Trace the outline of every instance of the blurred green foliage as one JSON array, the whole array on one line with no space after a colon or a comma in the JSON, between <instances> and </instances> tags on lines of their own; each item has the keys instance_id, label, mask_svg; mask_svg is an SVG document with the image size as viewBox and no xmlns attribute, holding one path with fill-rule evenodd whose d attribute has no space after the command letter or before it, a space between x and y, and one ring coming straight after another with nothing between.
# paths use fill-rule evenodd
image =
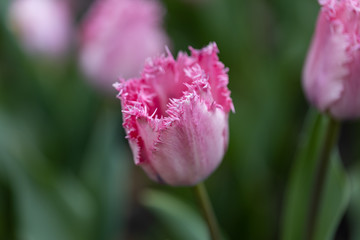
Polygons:
<instances>
[{"instance_id":1,"label":"blurred green foliage","mask_svg":"<svg viewBox=\"0 0 360 240\"><path fill-rule=\"evenodd\" d=\"M307 239L309 232L309 211L311 208L311 196L313 193L315 178L318 166L318 159L326 134L326 130L330 121L328 117L317 114L312 110L309 115L300 142L296 158L288 184L284 209L284 214L282 222L282 239L300 239ZM330 158L330 165L326 172L325 183L324 189L320 196L319 210L316 218L314 221L314 235L313 239L333 239L336 230L339 222L344 212L348 206L351 193L351 187L350 180L342 164L336 146Z\"/></svg>"},{"instance_id":2,"label":"blurred green foliage","mask_svg":"<svg viewBox=\"0 0 360 240\"><path fill-rule=\"evenodd\" d=\"M188 188L173 188L150 182L140 168L133 167L132 158L121 125L121 111L119 101L113 96L107 96L93 89L79 71L76 59L76 50L63 62L50 62L28 56L21 49L7 28L5 19L8 0L1 0L0 6L0 239L48 240L53 239L205 239L204 225L197 210L194 197ZM236 110L230 117L230 143L228 152L221 166L206 182L216 213L225 236L229 239L279 239L281 235L281 217L283 213L285 188L288 184L298 141L308 106L304 99L301 87L301 69L314 27L318 6L315 0L290 1L286 0L218 0L198 1L162 0L166 9L165 28L171 39L173 52L186 49L190 45L198 49L215 40L220 50L220 58L229 69L230 81L229 85ZM335 236L339 239L359 239L360 234L357 227L360 223L359 186L359 163L360 153L358 149L360 128L358 123L346 123L340 138L340 156L351 173L354 192L348 212L342 220ZM79 19L90 2L83 1L84 9L79 10Z\"/></svg>"}]
</instances>

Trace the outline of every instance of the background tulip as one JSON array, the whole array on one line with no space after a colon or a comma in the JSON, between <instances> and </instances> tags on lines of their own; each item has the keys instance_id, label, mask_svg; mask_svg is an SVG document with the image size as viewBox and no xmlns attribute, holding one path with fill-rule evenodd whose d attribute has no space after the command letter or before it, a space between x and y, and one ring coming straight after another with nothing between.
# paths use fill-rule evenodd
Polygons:
<instances>
[{"instance_id":1,"label":"background tulip","mask_svg":"<svg viewBox=\"0 0 360 240\"><path fill-rule=\"evenodd\" d=\"M161 26L164 11L160 3L154 0L99 0L94 3L82 24L80 36L80 64L85 74L97 85L107 90L111 90L111 85L119 76L127 78L138 76L146 58L159 54L164 48L168 41L167 37Z\"/></svg>"},{"instance_id":2,"label":"background tulip","mask_svg":"<svg viewBox=\"0 0 360 240\"><path fill-rule=\"evenodd\" d=\"M319 1L322 6L318 19L315 34L305 64L303 76L303 83L306 94L309 100L321 111L328 112L337 119L350 119L360 117L360 31L360 10L358 1L348 0L329 0L327 1Z\"/></svg>"},{"instance_id":3,"label":"background tulip","mask_svg":"<svg viewBox=\"0 0 360 240\"><path fill-rule=\"evenodd\" d=\"M228 113L233 107L229 92L227 88L228 80L227 70L217 57L218 49L215 43L211 44L200 51L191 48L191 57L184 53L179 53L176 61L168 51L168 56L162 56L149 60L146 64L141 78L134 78L127 81L121 78L120 82L114 85L119 92L119 97L122 102L124 125L134 157L135 163L141 166L153 180L172 185L194 185L208 176L220 163L225 153L228 143Z\"/></svg>"},{"instance_id":4,"label":"background tulip","mask_svg":"<svg viewBox=\"0 0 360 240\"><path fill-rule=\"evenodd\" d=\"M25 50L33 54L39 54L51 57L58 57L63 55L68 50L71 37L71 30L72 26L70 12L69 8L66 2L61 0L13 0L8 13L8 24L10 28L18 37Z\"/></svg>"}]
</instances>

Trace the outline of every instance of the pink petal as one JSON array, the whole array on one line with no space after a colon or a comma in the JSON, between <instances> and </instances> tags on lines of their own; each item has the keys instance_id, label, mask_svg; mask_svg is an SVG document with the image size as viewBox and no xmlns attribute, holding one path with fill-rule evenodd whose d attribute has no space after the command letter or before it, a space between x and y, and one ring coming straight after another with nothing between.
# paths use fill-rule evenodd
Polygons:
<instances>
[{"instance_id":1,"label":"pink petal","mask_svg":"<svg viewBox=\"0 0 360 240\"><path fill-rule=\"evenodd\" d=\"M163 9L159 2L155 0L97 0L91 8L82 24L80 35L81 40L80 57L80 64L84 72L92 82L99 86L109 90L112 82L120 76L126 78L138 76L144 64L145 58L156 56L161 53L168 42L168 38L161 26L162 24Z\"/></svg>"},{"instance_id":2,"label":"pink petal","mask_svg":"<svg viewBox=\"0 0 360 240\"><path fill-rule=\"evenodd\" d=\"M180 52L176 61L170 53L147 61L140 78L121 80L113 86L120 92L118 96L122 104L124 121L123 125L126 131L133 154L135 163L141 166L153 180L173 185L193 185L207 177L219 165L227 148L228 140L228 116L232 103L227 86L227 76L226 71L222 63L218 61L216 44L211 44L206 48L199 50L192 50L192 57Z\"/></svg>"}]
</instances>

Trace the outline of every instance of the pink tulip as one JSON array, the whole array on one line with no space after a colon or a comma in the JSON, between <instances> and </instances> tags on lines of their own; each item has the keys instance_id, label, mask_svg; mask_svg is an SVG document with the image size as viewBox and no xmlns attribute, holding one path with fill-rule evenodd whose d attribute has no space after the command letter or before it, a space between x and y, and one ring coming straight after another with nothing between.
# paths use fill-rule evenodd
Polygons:
<instances>
[{"instance_id":1,"label":"pink tulip","mask_svg":"<svg viewBox=\"0 0 360 240\"><path fill-rule=\"evenodd\" d=\"M132 77L139 76L141 69L146 58L160 54L168 42L168 38L161 27L162 22L163 10L159 2L152 0L97 0L91 9L82 25L80 53L80 61L82 69L92 82L108 90L112 90L111 85L119 76L127 78Z\"/></svg>"},{"instance_id":2,"label":"pink tulip","mask_svg":"<svg viewBox=\"0 0 360 240\"><path fill-rule=\"evenodd\" d=\"M360 4L359 0L318 0L322 6L318 19L315 34L307 57L303 75L303 85L308 98L320 111L327 112L337 119L350 119L360 117Z\"/></svg>"},{"instance_id":3,"label":"pink tulip","mask_svg":"<svg viewBox=\"0 0 360 240\"><path fill-rule=\"evenodd\" d=\"M214 171L220 163L226 151L228 143L228 117L229 111L234 109L227 86L228 82L227 70L217 57L218 49L215 43L211 43L210 45L200 50L191 49L191 57L181 51L175 61L169 50L167 54L147 61L140 78L133 78L128 80L120 79L120 83L115 83L114 87L119 91L118 97L121 101L124 123L123 123L136 164L142 167L151 179L171 185L193 185L204 179Z\"/></svg>"},{"instance_id":4,"label":"pink tulip","mask_svg":"<svg viewBox=\"0 0 360 240\"><path fill-rule=\"evenodd\" d=\"M9 13L9 25L11 30L17 35L25 50L33 54L40 54L49 57L61 57L68 50L71 36L71 16L69 8L63 0L15 0L11 2Z\"/></svg>"}]
</instances>

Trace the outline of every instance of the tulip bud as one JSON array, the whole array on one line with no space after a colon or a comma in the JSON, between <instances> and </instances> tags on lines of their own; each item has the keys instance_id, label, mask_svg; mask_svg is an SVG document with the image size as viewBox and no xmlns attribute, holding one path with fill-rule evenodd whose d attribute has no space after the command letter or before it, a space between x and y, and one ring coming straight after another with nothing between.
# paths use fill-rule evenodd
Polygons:
<instances>
[{"instance_id":1,"label":"tulip bud","mask_svg":"<svg viewBox=\"0 0 360 240\"><path fill-rule=\"evenodd\" d=\"M161 26L162 23L163 9L159 2L155 0L96 0L82 24L82 28L80 34L80 64L84 72L94 84L101 87L106 90L111 90L111 84L120 76L126 78L139 76L141 69L146 58L160 54L169 40Z\"/></svg>"},{"instance_id":2,"label":"tulip bud","mask_svg":"<svg viewBox=\"0 0 360 240\"><path fill-rule=\"evenodd\" d=\"M71 16L70 11L65 1L61 0L15 0L11 2L9 10L9 24L10 30L16 34L25 50L32 54L40 54L47 57L56 58L63 56L68 49L70 43L71 33Z\"/></svg>"},{"instance_id":3,"label":"tulip bud","mask_svg":"<svg viewBox=\"0 0 360 240\"><path fill-rule=\"evenodd\" d=\"M334 117L340 120L358 118L360 115L360 5L358 0L319 0L322 7L318 17L315 34L306 60L303 75L303 85L308 99L313 104L322 112L327 112Z\"/></svg>"},{"instance_id":4,"label":"tulip bud","mask_svg":"<svg viewBox=\"0 0 360 240\"><path fill-rule=\"evenodd\" d=\"M126 81L122 79L113 86L119 91L118 97L121 101L123 116L123 125L126 131L128 140L134 156L135 163L143 168L150 178L159 182L171 185L193 185L204 179L214 171L220 163L227 149L228 143L228 117L229 111L234 109L227 86L228 82L227 70L217 57L218 49L214 42L209 45L201 50L191 49L191 57L181 51L175 61L169 50L167 54L147 61L140 78L133 78Z\"/></svg>"}]
</instances>

